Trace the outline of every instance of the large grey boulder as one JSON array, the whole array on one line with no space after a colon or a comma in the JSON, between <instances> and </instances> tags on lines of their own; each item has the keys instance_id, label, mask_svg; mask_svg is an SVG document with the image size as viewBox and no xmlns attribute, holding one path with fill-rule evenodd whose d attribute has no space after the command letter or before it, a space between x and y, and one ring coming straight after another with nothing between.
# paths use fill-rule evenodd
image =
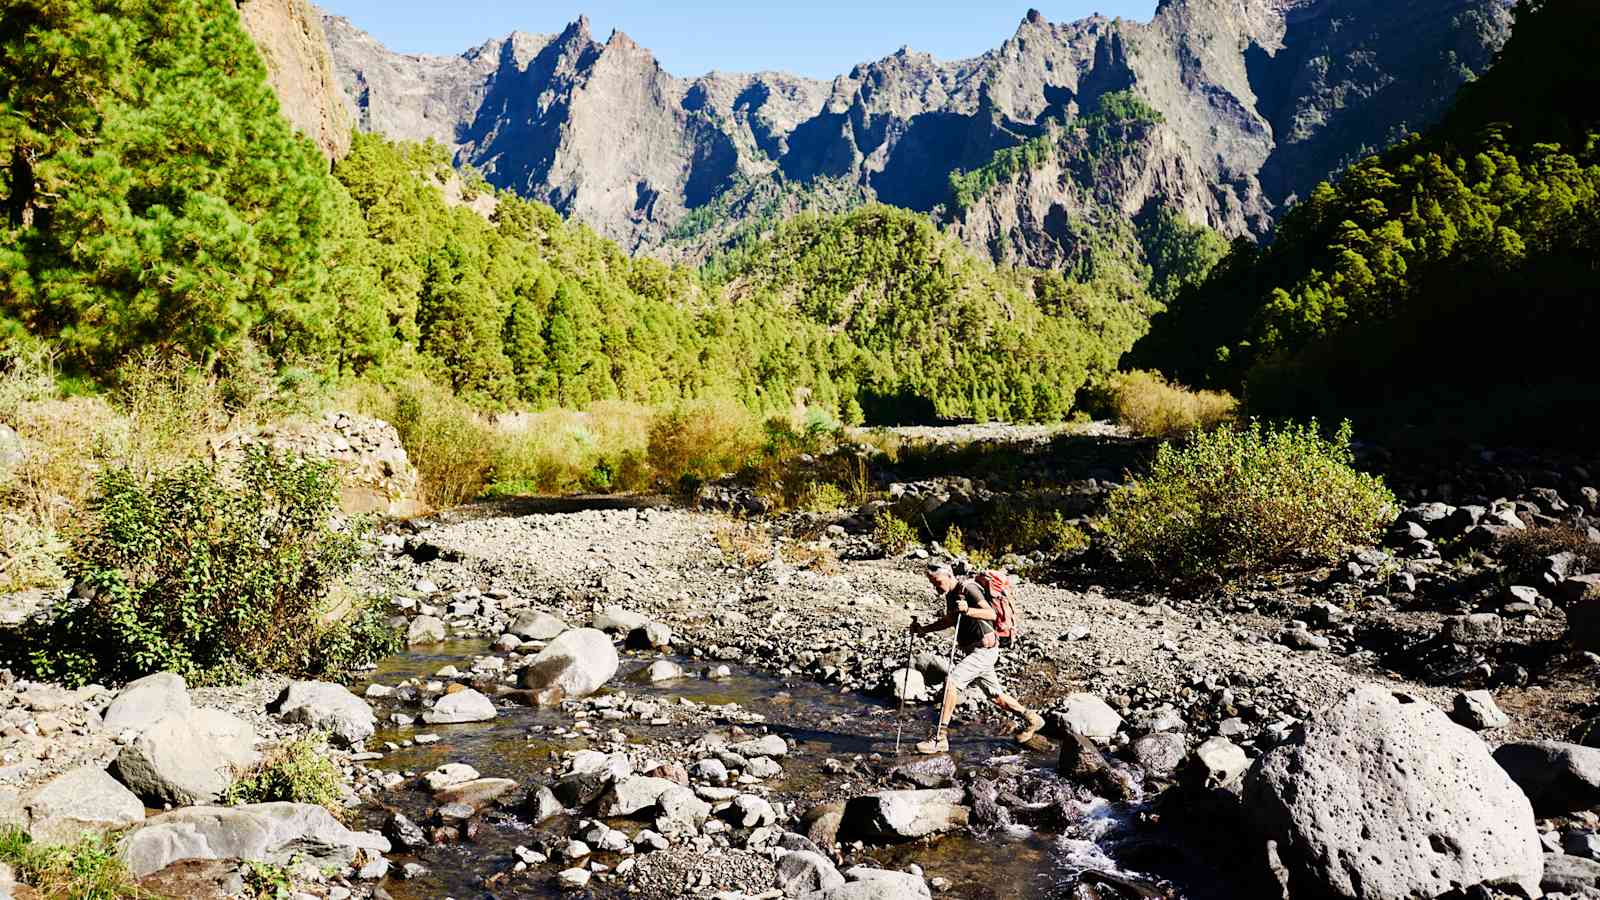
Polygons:
<instances>
[{"instance_id":1,"label":"large grey boulder","mask_svg":"<svg viewBox=\"0 0 1600 900\"><path fill-rule=\"evenodd\" d=\"M629 816L655 807L662 794L678 785L668 779L639 775L632 775L616 780L600 801L599 815L607 818Z\"/></svg>"},{"instance_id":2,"label":"large grey boulder","mask_svg":"<svg viewBox=\"0 0 1600 900\"><path fill-rule=\"evenodd\" d=\"M22 796L21 805L27 820L27 829L34 842L42 845L69 844L79 839L84 832L103 833L128 827L143 821L145 816L145 805L135 794L98 766L85 766L63 773Z\"/></svg>"},{"instance_id":3,"label":"large grey boulder","mask_svg":"<svg viewBox=\"0 0 1600 900\"><path fill-rule=\"evenodd\" d=\"M1593 897L1600 893L1600 862L1572 855L1556 854L1546 856L1541 885L1546 892L1563 894L1573 897Z\"/></svg>"},{"instance_id":4,"label":"large grey boulder","mask_svg":"<svg viewBox=\"0 0 1600 900\"><path fill-rule=\"evenodd\" d=\"M522 610L507 631L525 640L549 641L554 639L569 629L568 625L560 619L543 610Z\"/></svg>"},{"instance_id":5,"label":"large grey boulder","mask_svg":"<svg viewBox=\"0 0 1600 900\"><path fill-rule=\"evenodd\" d=\"M425 722L431 724L455 724L485 721L495 718L497 714L496 708L490 699L476 690L467 689L448 694L438 700L433 707L425 711L422 717Z\"/></svg>"},{"instance_id":6,"label":"large grey boulder","mask_svg":"<svg viewBox=\"0 0 1600 900\"><path fill-rule=\"evenodd\" d=\"M162 869L181 859L241 859L286 864L311 846L320 845L379 854L390 852L390 841L375 833L350 831L321 806L292 803L269 803L229 807L190 807L153 816L121 840L117 852L135 879Z\"/></svg>"},{"instance_id":7,"label":"large grey boulder","mask_svg":"<svg viewBox=\"0 0 1600 900\"><path fill-rule=\"evenodd\" d=\"M637 628L643 627L648 621L643 615L625 609L619 606L611 605L594 614L591 624L591 628L602 631L613 632L625 635Z\"/></svg>"},{"instance_id":8,"label":"large grey boulder","mask_svg":"<svg viewBox=\"0 0 1600 900\"><path fill-rule=\"evenodd\" d=\"M1068 695L1054 712L1060 731L1077 733L1101 742L1107 741L1116 734L1123 724L1122 717L1103 700L1094 694L1080 692Z\"/></svg>"},{"instance_id":9,"label":"large grey boulder","mask_svg":"<svg viewBox=\"0 0 1600 900\"><path fill-rule=\"evenodd\" d=\"M777 876L776 884L787 897L799 897L812 892L829 890L845 885L845 879L829 859L816 852L801 850L786 853L778 858L776 865Z\"/></svg>"},{"instance_id":10,"label":"large grey boulder","mask_svg":"<svg viewBox=\"0 0 1600 900\"><path fill-rule=\"evenodd\" d=\"M1374 685L1357 689L1308 722L1297 737L1263 755L1245 777L1245 812L1261 837L1275 850L1287 891L1292 897L1392 900L1437 896L1484 884L1513 885L1536 897L1543 863L1531 805L1475 734L1453 723L1435 706Z\"/></svg>"},{"instance_id":11,"label":"large grey boulder","mask_svg":"<svg viewBox=\"0 0 1600 900\"><path fill-rule=\"evenodd\" d=\"M840 829L840 840L904 841L953 830L967 825L971 809L961 804L964 794L962 788L945 789L897 790L880 792L850 799L846 803Z\"/></svg>"},{"instance_id":12,"label":"large grey boulder","mask_svg":"<svg viewBox=\"0 0 1600 900\"><path fill-rule=\"evenodd\" d=\"M295 681L287 685L276 700L268 707L269 711L277 713L284 721L303 724L326 732L335 743L346 745L356 744L372 736L376 729L376 718L370 706L342 685L312 681Z\"/></svg>"},{"instance_id":13,"label":"large grey boulder","mask_svg":"<svg viewBox=\"0 0 1600 900\"><path fill-rule=\"evenodd\" d=\"M192 707L185 681L181 675L171 671L152 674L128 683L103 711L103 727L114 735L127 731L140 731L170 714L188 714Z\"/></svg>"},{"instance_id":14,"label":"large grey boulder","mask_svg":"<svg viewBox=\"0 0 1600 900\"><path fill-rule=\"evenodd\" d=\"M444 622L436 616L426 615L419 615L411 620L407 628L407 646L414 646L424 644L441 643L447 639L447 629Z\"/></svg>"},{"instance_id":15,"label":"large grey boulder","mask_svg":"<svg viewBox=\"0 0 1600 900\"><path fill-rule=\"evenodd\" d=\"M710 804L697 797L693 791L685 787L675 785L662 793L657 799L658 813L655 820L656 830L666 836L686 836L698 834L712 810Z\"/></svg>"},{"instance_id":16,"label":"large grey boulder","mask_svg":"<svg viewBox=\"0 0 1600 900\"><path fill-rule=\"evenodd\" d=\"M1536 813L1542 816L1552 816L1588 809L1600 804L1600 749L1555 741L1507 743L1495 751L1494 759L1529 798Z\"/></svg>"},{"instance_id":17,"label":"large grey boulder","mask_svg":"<svg viewBox=\"0 0 1600 900\"><path fill-rule=\"evenodd\" d=\"M920 877L909 873L855 866L844 873L847 883L833 888L804 895L807 900L930 900L931 894L927 883Z\"/></svg>"},{"instance_id":18,"label":"large grey boulder","mask_svg":"<svg viewBox=\"0 0 1600 900\"><path fill-rule=\"evenodd\" d=\"M154 804L168 803L177 806L215 802L232 782L237 773L255 764L260 758L254 749L256 738L253 726L221 710L194 710L187 714L171 714L149 726L121 750L113 764L116 776L137 795Z\"/></svg>"},{"instance_id":19,"label":"large grey boulder","mask_svg":"<svg viewBox=\"0 0 1600 900\"><path fill-rule=\"evenodd\" d=\"M537 691L558 686L566 697L575 698L592 694L607 682L617 671L619 660L615 647L605 633L596 628L568 630L545 647L520 674L519 681L523 688Z\"/></svg>"}]
</instances>

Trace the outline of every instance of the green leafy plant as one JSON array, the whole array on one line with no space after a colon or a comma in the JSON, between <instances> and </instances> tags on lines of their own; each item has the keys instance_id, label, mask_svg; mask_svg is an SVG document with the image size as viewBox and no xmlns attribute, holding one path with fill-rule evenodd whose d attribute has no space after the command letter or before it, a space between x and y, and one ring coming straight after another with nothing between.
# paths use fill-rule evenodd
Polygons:
<instances>
[{"instance_id":1,"label":"green leafy plant","mask_svg":"<svg viewBox=\"0 0 1600 900\"><path fill-rule=\"evenodd\" d=\"M280 801L320 805L337 815L344 815L342 772L329 756L326 737L319 732L286 743L271 753L252 771L238 778L224 794L223 799L229 805Z\"/></svg>"},{"instance_id":2,"label":"green leafy plant","mask_svg":"<svg viewBox=\"0 0 1600 900\"><path fill-rule=\"evenodd\" d=\"M277 864L253 860L247 860L243 862L242 875L246 890L251 900L287 900L294 895L294 883L288 867Z\"/></svg>"},{"instance_id":3,"label":"green leafy plant","mask_svg":"<svg viewBox=\"0 0 1600 900\"><path fill-rule=\"evenodd\" d=\"M9 828L0 832L0 861L12 866L21 882L33 887L45 897L73 900L142 900L150 895L134 886L129 873L118 857L110 839L103 836L86 836L76 843L50 846L35 843L25 830Z\"/></svg>"},{"instance_id":4,"label":"green leafy plant","mask_svg":"<svg viewBox=\"0 0 1600 900\"><path fill-rule=\"evenodd\" d=\"M118 682L169 669L201 683L228 681L259 672L302 673L318 668L317 649L329 647L324 620L328 591L357 561L362 542L358 526L334 527L331 520L337 508L338 483L328 464L254 446L230 473L213 464L193 463L142 481L123 468L106 471L83 528L74 540L67 567L91 595L87 602L64 601L32 650L31 661L37 673L75 683Z\"/></svg>"},{"instance_id":5,"label":"green leafy plant","mask_svg":"<svg viewBox=\"0 0 1600 900\"><path fill-rule=\"evenodd\" d=\"M897 555L904 552L917 542L917 533L909 523L892 513L882 512L876 517L872 535L874 540L888 555Z\"/></svg>"},{"instance_id":6,"label":"green leafy plant","mask_svg":"<svg viewBox=\"0 0 1600 900\"><path fill-rule=\"evenodd\" d=\"M1354 469L1348 422L1329 441L1320 434L1315 423L1269 427L1254 421L1247 429L1228 426L1197 435L1185 446L1166 444L1159 448L1149 472L1112 493L1101 525L1114 549L1153 572L1186 580L1210 577L1226 579L1302 562L1332 562L1350 546L1373 539L1396 515L1395 498L1378 477Z\"/></svg>"},{"instance_id":7,"label":"green leafy plant","mask_svg":"<svg viewBox=\"0 0 1600 900\"><path fill-rule=\"evenodd\" d=\"M1227 392L1205 390L1193 391L1169 382L1158 373L1146 371L1132 371L1118 374L1110 379L1110 399L1113 414L1118 422L1142 436L1172 439L1185 437L1194 432L1211 429L1231 420L1238 404Z\"/></svg>"},{"instance_id":8,"label":"green leafy plant","mask_svg":"<svg viewBox=\"0 0 1600 900\"><path fill-rule=\"evenodd\" d=\"M830 482L811 482L802 494L799 506L805 511L824 513L837 510L847 505L849 499L845 491L837 485Z\"/></svg>"}]
</instances>

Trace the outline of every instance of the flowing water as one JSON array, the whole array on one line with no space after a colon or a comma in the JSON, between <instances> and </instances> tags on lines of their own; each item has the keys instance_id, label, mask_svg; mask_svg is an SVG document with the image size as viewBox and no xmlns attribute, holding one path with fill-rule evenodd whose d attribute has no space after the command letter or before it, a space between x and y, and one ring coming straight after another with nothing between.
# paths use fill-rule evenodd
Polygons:
<instances>
[{"instance_id":1,"label":"flowing water","mask_svg":"<svg viewBox=\"0 0 1600 900\"><path fill-rule=\"evenodd\" d=\"M896 710L884 702L797 679L783 679L761 671L735 667L731 677L715 681L692 676L656 685L627 684L630 696L676 703L682 697L707 706L733 703L765 716L768 729L793 739L797 749L783 760L784 775L766 782L773 799L799 799L802 806L822 785L848 777L823 773L824 759L894 753ZM949 895L977 900L985 898L1073 897L1067 886L1084 870L1116 871L1104 849L1125 828L1128 810L1097 800L1082 805L1081 820L1064 836L1017 827L976 835L962 833L898 847L867 850L864 857L884 867L922 866L927 876L950 879ZM548 732L574 724L571 714L558 708L500 707L498 717L490 722L426 727L440 742L398 749L372 765L381 770L422 773L448 762L468 763L487 777L509 777L525 787L548 781L561 769L560 753L590 746L585 737L551 737ZM396 873L404 862L419 862L430 870L426 877L407 881L392 877L383 886L398 900L560 896L549 876L564 866L549 863L542 874L485 885L485 879L512 867L514 849L543 834L566 836L575 824L562 816L534 828L510 813L488 813L473 841L393 856ZM448 664L466 671L473 658L490 652L486 641L458 641L392 657L371 674L368 681L391 686L408 678L428 678ZM1051 769L1055 760L1037 753L1018 756L1016 744L969 729L953 731L952 750L966 767L995 760ZM598 723L597 733L619 728L636 744L668 739L692 742L714 725L704 722L652 727L634 718ZM427 794L407 783L385 795L385 801L420 823L430 811ZM904 748L927 733L929 708L907 710ZM380 731L370 746L402 741L417 733L417 728ZM656 658L625 656L617 681ZM385 814L374 809L368 826L379 827ZM612 865L620 858L597 853L597 860ZM689 659L678 662L692 672Z\"/></svg>"}]
</instances>

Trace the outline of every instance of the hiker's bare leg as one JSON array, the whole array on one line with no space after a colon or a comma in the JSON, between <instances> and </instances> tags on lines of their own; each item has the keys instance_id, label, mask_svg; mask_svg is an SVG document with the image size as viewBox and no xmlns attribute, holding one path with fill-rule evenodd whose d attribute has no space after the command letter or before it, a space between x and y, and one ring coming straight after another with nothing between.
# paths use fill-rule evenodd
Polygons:
<instances>
[{"instance_id":1,"label":"hiker's bare leg","mask_svg":"<svg viewBox=\"0 0 1600 900\"><path fill-rule=\"evenodd\" d=\"M1003 693L995 698L994 703L1004 709L1018 715L1025 715L1029 710L1013 697L1007 693Z\"/></svg>"},{"instance_id":2,"label":"hiker's bare leg","mask_svg":"<svg viewBox=\"0 0 1600 900\"><path fill-rule=\"evenodd\" d=\"M938 723L938 731L943 733L946 729L960 700L959 692L947 684Z\"/></svg>"}]
</instances>

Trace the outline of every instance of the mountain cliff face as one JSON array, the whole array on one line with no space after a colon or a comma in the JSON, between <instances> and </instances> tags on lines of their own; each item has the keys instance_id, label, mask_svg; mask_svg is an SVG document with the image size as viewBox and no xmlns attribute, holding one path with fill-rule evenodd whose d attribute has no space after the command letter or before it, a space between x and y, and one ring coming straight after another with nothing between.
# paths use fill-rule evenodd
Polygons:
<instances>
[{"instance_id":1,"label":"mountain cliff face","mask_svg":"<svg viewBox=\"0 0 1600 900\"><path fill-rule=\"evenodd\" d=\"M1094 17L1058 25L1032 11L999 47L976 58L947 62L908 49L825 82L771 73L676 78L620 31L599 43L581 18L558 35L514 34L453 58L394 54L342 18L324 21L337 72L364 127L401 139L437 139L495 184L547 202L635 251L694 258L739 230L805 208L835 209L873 199L933 214L974 247L1001 259L1046 266L1070 261L1098 220L1165 208L1231 235L1265 233L1280 209L1349 159L1437 118L1458 86L1487 65L1509 28L1509 0L1164 0L1149 24ZM1107 95L1136 97L1157 115L1114 127L1115 147L1079 127ZM1030 144L1037 150L960 204L952 203L950 173L992 167L997 153Z\"/></svg>"},{"instance_id":2,"label":"mountain cliff face","mask_svg":"<svg viewBox=\"0 0 1600 900\"><path fill-rule=\"evenodd\" d=\"M350 148L352 121L348 101L335 76L320 12L304 0L238 0L237 6L243 25L254 41L268 69L269 81L279 99L281 110L293 126L312 139L329 161L343 157Z\"/></svg>"}]
</instances>

